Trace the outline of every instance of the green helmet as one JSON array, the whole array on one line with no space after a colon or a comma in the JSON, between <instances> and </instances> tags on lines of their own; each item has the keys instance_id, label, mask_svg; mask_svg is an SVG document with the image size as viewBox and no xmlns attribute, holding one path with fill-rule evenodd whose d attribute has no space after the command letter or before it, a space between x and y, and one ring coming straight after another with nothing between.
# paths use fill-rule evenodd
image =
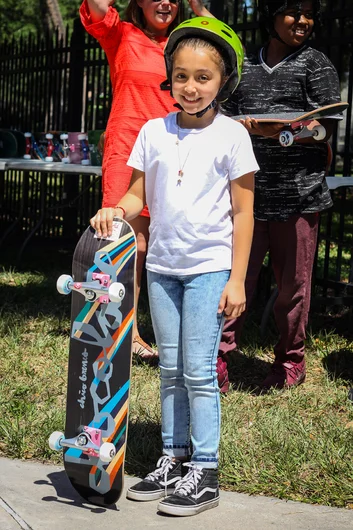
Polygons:
<instances>
[{"instance_id":1,"label":"green helmet","mask_svg":"<svg viewBox=\"0 0 353 530\"><path fill-rule=\"evenodd\" d=\"M171 87L172 71L172 55L180 41L189 38L201 38L217 45L226 61L226 63L229 68L227 80L221 88L216 98L218 102L222 102L228 99L240 82L242 69L244 60L244 53L242 44L239 38L233 30L223 22L215 18L207 17L196 17L183 22L172 31L170 35L164 51L168 82Z\"/></svg>"}]
</instances>

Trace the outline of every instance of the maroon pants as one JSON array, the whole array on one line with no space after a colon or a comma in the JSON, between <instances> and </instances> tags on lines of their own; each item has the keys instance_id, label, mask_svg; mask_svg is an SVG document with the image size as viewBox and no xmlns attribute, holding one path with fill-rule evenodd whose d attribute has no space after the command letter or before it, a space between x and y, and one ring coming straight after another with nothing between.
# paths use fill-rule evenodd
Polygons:
<instances>
[{"instance_id":1,"label":"maroon pants","mask_svg":"<svg viewBox=\"0 0 353 530\"><path fill-rule=\"evenodd\" d=\"M319 213L296 215L283 222L275 221L255 221L254 234L246 281L247 306L251 302L264 258L269 249L271 261L279 293L274 306L274 314L280 337L274 351L276 360L281 361L290 360L296 362L300 362L304 355L304 343L310 305L312 269L316 250L319 218ZM221 355L236 349L246 315L246 311L240 318L225 323L219 351Z\"/></svg>"}]
</instances>

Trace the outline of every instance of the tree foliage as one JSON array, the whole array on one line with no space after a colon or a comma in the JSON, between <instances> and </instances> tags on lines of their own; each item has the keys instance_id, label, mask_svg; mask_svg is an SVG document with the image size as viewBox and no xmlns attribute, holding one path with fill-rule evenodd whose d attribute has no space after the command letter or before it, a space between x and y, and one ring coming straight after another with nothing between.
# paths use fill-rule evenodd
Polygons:
<instances>
[{"instance_id":1,"label":"tree foliage","mask_svg":"<svg viewBox=\"0 0 353 530\"><path fill-rule=\"evenodd\" d=\"M0 0L0 42L6 40L10 37L28 34L33 31L43 33L48 27L48 16L50 19L50 14L48 11L48 2L44 0ZM64 24L71 25L73 21L78 15L78 11L82 0L58 0L59 7ZM115 6L120 12L124 10L129 0L117 0Z\"/></svg>"},{"instance_id":2,"label":"tree foliage","mask_svg":"<svg viewBox=\"0 0 353 530\"><path fill-rule=\"evenodd\" d=\"M39 1L35 0L31 1L27 0L16 0L15 2L12 0L0 0L0 10L1 14L0 21L0 36L1 40L5 40L9 37L25 32L41 29L41 22L39 14Z\"/></svg>"}]
</instances>

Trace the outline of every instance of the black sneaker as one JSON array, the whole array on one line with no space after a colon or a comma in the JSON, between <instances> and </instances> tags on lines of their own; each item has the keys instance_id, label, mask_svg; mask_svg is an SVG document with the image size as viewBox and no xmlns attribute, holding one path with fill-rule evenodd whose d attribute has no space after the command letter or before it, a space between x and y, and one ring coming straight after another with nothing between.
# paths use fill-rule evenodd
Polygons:
<instances>
[{"instance_id":1,"label":"black sneaker","mask_svg":"<svg viewBox=\"0 0 353 530\"><path fill-rule=\"evenodd\" d=\"M188 463L183 465L190 467L190 471L177 484L173 494L167 497L158 504L158 510L167 514L181 516L188 516L195 515L205 510L218 506L219 502L219 496L218 473L217 469L201 468L196 464L192 464Z\"/></svg>"},{"instance_id":2,"label":"black sneaker","mask_svg":"<svg viewBox=\"0 0 353 530\"><path fill-rule=\"evenodd\" d=\"M150 501L162 498L173 493L177 482L181 479L181 461L174 461L172 457L168 456L163 456L158 460L156 469L147 475L144 479L128 489L126 495L128 499L140 501Z\"/></svg>"}]
</instances>

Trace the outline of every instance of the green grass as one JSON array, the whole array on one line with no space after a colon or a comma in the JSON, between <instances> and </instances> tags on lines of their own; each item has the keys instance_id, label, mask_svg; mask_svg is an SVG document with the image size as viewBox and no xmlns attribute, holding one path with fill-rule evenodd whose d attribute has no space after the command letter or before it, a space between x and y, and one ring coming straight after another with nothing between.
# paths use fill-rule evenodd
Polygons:
<instances>
[{"instance_id":1,"label":"green grass","mask_svg":"<svg viewBox=\"0 0 353 530\"><path fill-rule=\"evenodd\" d=\"M229 490L342 507L353 507L353 406L347 399L348 388L353 384L353 347L352 314L347 310L333 314L317 315L311 319L307 347L308 377L304 386L286 392L274 391L266 396L257 393L257 386L267 372L270 365L275 338L274 327L271 322L268 337L263 341L259 334L259 313L250 316L244 333L243 352L231 355L230 370L233 388L222 400L222 434L220 452L220 476L222 488ZM47 440L51 431L63 429L68 355L70 297L59 296L55 288L56 279L61 273L70 272L70 253L57 253L46 251L43 263L37 257L21 272L15 272L4 259L0 269L0 452L2 456L60 463L63 457L48 448ZM160 453L160 413L158 368L133 360L132 383L128 445L126 459L126 471L131 474L142 475L152 468ZM145 295L141 307L142 334L153 341Z\"/></svg>"}]
</instances>

